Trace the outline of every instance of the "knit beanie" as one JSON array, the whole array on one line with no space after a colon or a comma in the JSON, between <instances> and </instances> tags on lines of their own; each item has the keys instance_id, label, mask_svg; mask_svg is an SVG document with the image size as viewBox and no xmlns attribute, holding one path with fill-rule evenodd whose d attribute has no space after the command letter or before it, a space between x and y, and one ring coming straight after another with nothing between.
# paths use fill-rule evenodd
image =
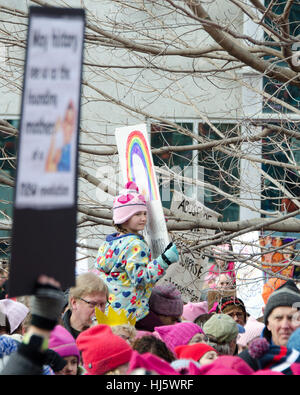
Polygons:
<instances>
[{"instance_id":1,"label":"knit beanie","mask_svg":"<svg viewBox=\"0 0 300 395\"><path fill-rule=\"evenodd\" d=\"M283 306L292 307L294 303L300 303L300 291L292 280L288 280L286 283L281 286L271 294L265 307L264 312L264 322L266 326L267 324L269 315L270 315L274 308Z\"/></svg>"},{"instance_id":2,"label":"knit beanie","mask_svg":"<svg viewBox=\"0 0 300 395\"><path fill-rule=\"evenodd\" d=\"M212 363L204 365L198 368L194 365L190 365L189 374L192 375L204 375L221 376L230 375L228 376L239 375L250 375L254 374L254 370L243 360L237 356L225 355L221 355Z\"/></svg>"},{"instance_id":3,"label":"knit beanie","mask_svg":"<svg viewBox=\"0 0 300 395\"><path fill-rule=\"evenodd\" d=\"M170 316L181 316L183 312L183 302L181 296L181 294L176 288L173 284L169 283L170 284L155 286L152 291L149 301L149 306L150 310L157 314L161 315Z\"/></svg>"},{"instance_id":4,"label":"knit beanie","mask_svg":"<svg viewBox=\"0 0 300 395\"><path fill-rule=\"evenodd\" d=\"M288 348L293 349L294 349L300 352L300 328L297 328L291 335L288 340L287 345Z\"/></svg>"},{"instance_id":5,"label":"knit beanie","mask_svg":"<svg viewBox=\"0 0 300 395\"><path fill-rule=\"evenodd\" d=\"M29 308L24 304L20 302L15 301L11 299L1 299L0 302L0 324L1 326L5 326L5 319L7 318L10 328L10 334L12 334L19 326L24 320L29 312Z\"/></svg>"},{"instance_id":6,"label":"knit beanie","mask_svg":"<svg viewBox=\"0 0 300 395\"><path fill-rule=\"evenodd\" d=\"M225 297L221 299L216 308L216 313L221 313L226 314L226 310L227 311L233 307L237 307L241 309L243 312L245 316L245 320L246 318L246 309L244 304L242 300L236 297L230 296L229 297Z\"/></svg>"},{"instance_id":7,"label":"knit beanie","mask_svg":"<svg viewBox=\"0 0 300 395\"><path fill-rule=\"evenodd\" d=\"M245 332L239 335L237 340L237 344L242 346L245 347L254 339L260 336L265 326L262 322L257 321L255 318L250 316L247 321L246 325L244 326Z\"/></svg>"},{"instance_id":8,"label":"knit beanie","mask_svg":"<svg viewBox=\"0 0 300 395\"><path fill-rule=\"evenodd\" d=\"M57 325L51 332L49 342L49 348L57 352L61 357L76 356L78 360L78 365L80 362L80 354L74 338L63 326Z\"/></svg>"},{"instance_id":9,"label":"knit beanie","mask_svg":"<svg viewBox=\"0 0 300 395\"><path fill-rule=\"evenodd\" d=\"M108 325L100 324L88 329L80 333L76 340L77 345L81 353L84 367L89 375L102 375L118 367L119 366L129 362L132 354L132 349L126 341L113 333Z\"/></svg>"},{"instance_id":10,"label":"knit beanie","mask_svg":"<svg viewBox=\"0 0 300 395\"><path fill-rule=\"evenodd\" d=\"M189 302L183 306L183 310L182 317L185 320L193 322L200 315L208 313L208 304L207 300L202 302L196 303Z\"/></svg>"},{"instance_id":11,"label":"knit beanie","mask_svg":"<svg viewBox=\"0 0 300 395\"><path fill-rule=\"evenodd\" d=\"M159 335L162 341L166 344L169 349L173 352L176 346L187 345L194 335L199 333L203 334L203 331L200 326L194 323L190 322L181 322L171 325L160 326L154 328Z\"/></svg>"},{"instance_id":12,"label":"knit beanie","mask_svg":"<svg viewBox=\"0 0 300 395\"><path fill-rule=\"evenodd\" d=\"M197 343L195 344L179 346L175 347L175 353L177 357L177 358L182 359L180 358L188 359L192 359L197 362L207 353L211 351L216 351L214 348L204 343Z\"/></svg>"},{"instance_id":13,"label":"knit beanie","mask_svg":"<svg viewBox=\"0 0 300 395\"><path fill-rule=\"evenodd\" d=\"M113 202L113 222L116 224L121 224L125 222L138 212L143 211L147 211L146 203L145 199L143 195L139 193L139 190L137 186L134 182L130 181L131 182L126 183L125 187L118 196L116 196Z\"/></svg>"},{"instance_id":14,"label":"knit beanie","mask_svg":"<svg viewBox=\"0 0 300 395\"><path fill-rule=\"evenodd\" d=\"M134 350L131 357L128 370L127 370L126 374L133 374L134 370L141 368L145 368L147 372L155 373L159 375L178 375L178 372L166 361L162 359L155 355L148 352L143 354L139 354L138 352Z\"/></svg>"}]
</instances>

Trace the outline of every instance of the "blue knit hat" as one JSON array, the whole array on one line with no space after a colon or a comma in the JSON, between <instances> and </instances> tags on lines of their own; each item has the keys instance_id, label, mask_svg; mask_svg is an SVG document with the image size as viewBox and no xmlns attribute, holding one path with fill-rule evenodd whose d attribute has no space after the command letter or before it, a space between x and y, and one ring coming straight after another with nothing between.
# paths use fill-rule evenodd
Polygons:
<instances>
[{"instance_id":1,"label":"blue knit hat","mask_svg":"<svg viewBox=\"0 0 300 395\"><path fill-rule=\"evenodd\" d=\"M296 351L300 352L300 328L297 328L291 335L288 341L287 346L288 348L298 350Z\"/></svg>"}]
</instances>

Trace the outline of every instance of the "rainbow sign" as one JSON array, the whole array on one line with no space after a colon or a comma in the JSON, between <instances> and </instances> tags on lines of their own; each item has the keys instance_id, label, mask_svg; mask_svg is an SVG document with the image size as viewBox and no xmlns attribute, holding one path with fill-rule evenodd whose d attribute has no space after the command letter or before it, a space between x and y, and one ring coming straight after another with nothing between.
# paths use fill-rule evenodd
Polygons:
<instances>
[{"instance_id":1,"label":"rainbow sign","mask_svg":"<svg viewBox=\"0 0 300 395\"><path fill-rule=\"evenodd\" d=\"M155 258L161 254L169 243L169 236L159 192L158 185L149 142L148 143L147 124L139 124L137 125L121 127L115 130L115 134L119 157L120 167L122 174L124 184L130 181L134 181L138 186L140 193L144 195L147 203L148 222L145 228L143 234L151 250L152 256Z\"/></svg>"},{"instance_id":2,"label":"rainbow sign","mask_svg":"<svg viewBox=\"0 0 300 395\"><path fill-rule=\"evenodd\" d=\"M150 201L159 199L159 194L153 166L152 157L151 153L144 134L140 131L134 129L129 135L127 139L125 157L126 155L126 172L128 181L133 181L139 184L136 175L136 168L134 164L136 155L140 159L139 162L143 168L143 172L146 178L145 182L147 181L148 196Z\"/></svg>"}]
</instances>

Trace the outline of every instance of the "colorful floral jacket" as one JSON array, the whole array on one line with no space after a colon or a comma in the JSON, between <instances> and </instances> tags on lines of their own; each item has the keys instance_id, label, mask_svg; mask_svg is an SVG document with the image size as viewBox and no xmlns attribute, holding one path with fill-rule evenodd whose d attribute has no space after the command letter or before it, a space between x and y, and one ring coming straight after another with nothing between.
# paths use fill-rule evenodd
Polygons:
<instances>
[{"instance_id":1,"label":"colorful floral jacket","mask_svg":"<svg viewBox=\"0 0 300 395\"><path fill-rule=\"evenodd\" d=\"M155 284L165 273L168 266L163 260L159 258L151 261L151 254L150 250L142 236L132 234L128 234L120 236L115 233L106 237L106 241L99 248L95 264L96 269L100 272L100 276L105 282L109 289L109 304L116 310L121 309L125 309L127 314L133 313L139 321L149 313L149 306L148 304L152 289Z\"/></svg>"}]
</instances>

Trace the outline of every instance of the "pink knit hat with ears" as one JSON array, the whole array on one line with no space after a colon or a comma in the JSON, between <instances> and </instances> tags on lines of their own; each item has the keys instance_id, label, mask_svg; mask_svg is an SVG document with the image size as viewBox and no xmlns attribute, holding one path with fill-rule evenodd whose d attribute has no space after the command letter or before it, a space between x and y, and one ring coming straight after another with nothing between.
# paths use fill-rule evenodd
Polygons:
<instances>
[{"instance_id":1,"label":"pink knit hat with ears","mask_svg":"<svg viewBox=\"0 0 300 395\"><path fill-rule=\"evenodd\" d=\"M156 333L158 333L162 341L166 344L169 349L173 352L176 346L187 345L194 335L198 333L204 333L200 326L194 323L190 322L181 322L171 325L160 326L154 328Z\"/></svg>"},{"instance_id":2,"label":"pink knit hat with ears","mask_svg":"<svg viewBox=\"0 0 300 395\"><path fill-rule=\"evenodd\" d=\"M113 222L116 224L121 224L127 221L131 217L138 212L143 211L147 211L146 201L143 195L139 193L139 190L137 186L133 181L126 182L125 188L121 191L120 195L116 196L113 203Z\"/></svg>"},{"instance_id":3,"label":"pink knit hat with ears","mask_svg":"<svg viewBox=\"0 0 300 395\"><path fill-rule=\"evenodd\" d=\"M127 375L131 373L136 369L142 368L148 371L155 373L159 375L178 375L179 373L166 361L162 359L155 355L148 352L140 355L137 351L133 351L129 364L129 367L126 373Z\"/></svg>"},{"instance_id":4,"label":"pink knit hat with ears","mask_svg":"<svg viewBox=\"0 0 300 395\"><path fill-rule=\"evenodd\" d=\"M246 325L244 326L245 332L238 335L237 342L237 344L245 347L254 339L260 336L265 326L264 324L258 321L253 317L250 316L247 321Z\"/></svg>"},{"instance_id":5,"label":"pink knit hat with ears","mask_svg":"<svg viewBox=\"0 0 300 395\"><path fill-rule=\"evenodd\" d=\"M189 302L183 306L183 310L182 317L184 320L193 322L198 316L208 313L208 304L207 300L202 302L195 303Z\"/></svg>"}]
</instances>

